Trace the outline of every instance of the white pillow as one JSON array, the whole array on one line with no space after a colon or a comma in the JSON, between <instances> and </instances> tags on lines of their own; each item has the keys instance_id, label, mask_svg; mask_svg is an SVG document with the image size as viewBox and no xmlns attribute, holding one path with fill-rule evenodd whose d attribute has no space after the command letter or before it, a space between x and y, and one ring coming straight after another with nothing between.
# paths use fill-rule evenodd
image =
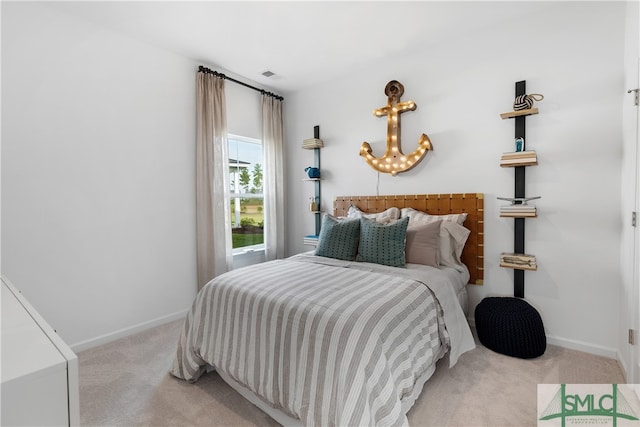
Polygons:
<instances>
[{"instance_id":1,"label":"white pillow","mask_svg":"<svg viewBox=\"0 0 640 427\"><path fill-rule=\"evenodd\" d=\"M464 272L464 267L461 259L461 255L470 232L467 228L452 221L442 221L440 231L439 251L440 259L439 258L440 265L451 267Z\"/></svg>"},{"instance_id":2,"label":"white pillow","mask_svg":"<svg viewBox=\"0 0 640 427\"><path fill-rule=\"evenodd\" d=\"M408 216L410 218L410 222L417 221L427 222L444 221L453 221L461 225L463 224L467 217L467 213L452 214L442 215L433 215L410 208L402 208L400 217L404 217Z\"/></svg>"},{"instance_id":3,"label":"white pillow","mask_svg":"<svg viewBox=\"0 0 640 427\"><path fill-rule=\"evenodd\" d=\"M400 210L396 207L392 207L382 212L369 214L362 212L360 209L353 205L351 205L348 210L347 214L347 218L363 218L372 219L380 223L389 223L396 220L400 218Z\"/></svg>"}]
</instances>

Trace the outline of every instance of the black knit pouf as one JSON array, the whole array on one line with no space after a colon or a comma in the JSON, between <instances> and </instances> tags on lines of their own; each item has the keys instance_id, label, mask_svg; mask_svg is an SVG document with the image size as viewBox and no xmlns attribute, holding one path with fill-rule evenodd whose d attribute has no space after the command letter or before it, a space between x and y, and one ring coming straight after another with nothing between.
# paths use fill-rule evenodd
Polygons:
<instances>
[{"instance_id":1,"label":"black knit pouf","mask_svg":"<svg viewBox=\"0 0 640 427\"><path fill-rule=\"evenodd\" d=\"M541 317L535 308L522 299L511 297L486 297L475 308L475 321L478 338L484 346L496 352L518 358L528 359L541 356L546 351L546 338Z\"/></svg>"}]
</instances>

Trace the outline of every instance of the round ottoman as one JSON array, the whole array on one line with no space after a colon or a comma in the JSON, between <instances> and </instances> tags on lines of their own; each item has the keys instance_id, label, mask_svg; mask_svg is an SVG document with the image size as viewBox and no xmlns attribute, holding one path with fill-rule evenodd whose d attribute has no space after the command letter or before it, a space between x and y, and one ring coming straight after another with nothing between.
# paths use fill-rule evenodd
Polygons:
<instances>
[{"instance_id":1,"label":"round ottoman","mask_svg":"<svg viewBox=\"0 0 640 427\"><path fill-rule=\"evenodd\" d=\"M528 359L541 356L546 351L546 338L541 317L535 308L522 299L511 297L486 297L475 308L475 321L478 338L484 346L496 352L518 358Z\"/></svg>"}]
</instances>

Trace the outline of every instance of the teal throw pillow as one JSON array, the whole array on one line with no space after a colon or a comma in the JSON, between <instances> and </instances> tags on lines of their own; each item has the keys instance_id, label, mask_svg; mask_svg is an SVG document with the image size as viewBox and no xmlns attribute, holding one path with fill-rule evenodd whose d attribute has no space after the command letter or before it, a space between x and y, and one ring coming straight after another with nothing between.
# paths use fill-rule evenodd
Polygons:
<instances>
[{"instance_id":1,"label":"teal throw pillow","mask_svg":"<svg viewBox=\"0 0 640 427\"><path fill-rule=\"evenodd\" d=\"M362 218L360 226L360 235L357 258L357 261L374 263L397 267L405 265L405 242L406 234L409 218L405 217L393 223L385 224Z\"/></svg>"},{"instance_id":2,"label":"teal throw pillow","mask_svg":"<svg viewBox=\"0 0 640 427\"><path fill-rule=\"evenodd\" d=\"M359 239L360 223L360 219L348 219L340 220L330 215L324 215L322 223L315 255L344 260L352 261L355 260L358 248Z\"/></svg>"}]
</instances>

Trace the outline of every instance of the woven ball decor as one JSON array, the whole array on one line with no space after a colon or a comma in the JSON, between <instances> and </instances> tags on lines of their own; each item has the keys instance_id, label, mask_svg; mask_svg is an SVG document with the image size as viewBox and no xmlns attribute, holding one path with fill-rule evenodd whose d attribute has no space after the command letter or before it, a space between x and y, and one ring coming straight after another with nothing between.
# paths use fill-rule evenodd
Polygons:
<instances>
[{"instance_id":1,"label":"woven ball decor","mask_svg":"<svg viewBox=\"0 0 640 427\"><path fill-rule=\"evenodd\" d=\"M529 359L541 356L546 351L546 337L542 320L537 310L525 301L514 297L486 297L475 308L475 321L478 338L484 346L496 352L517 358Z\"/></svg>"},{"instance_id":2,"label":"woven ball decor","mask_svg":"<svg viewBox=\"0 0 640 427\"><path fill-rule=\"evenodd\" d=\"M530 109L533 107L534 101L540 101L544 99L544 96L541 94L527 94L523 95L516 96L513 106L514 111L517 111L526 109Z\"/></svg>"}]
</instances>

